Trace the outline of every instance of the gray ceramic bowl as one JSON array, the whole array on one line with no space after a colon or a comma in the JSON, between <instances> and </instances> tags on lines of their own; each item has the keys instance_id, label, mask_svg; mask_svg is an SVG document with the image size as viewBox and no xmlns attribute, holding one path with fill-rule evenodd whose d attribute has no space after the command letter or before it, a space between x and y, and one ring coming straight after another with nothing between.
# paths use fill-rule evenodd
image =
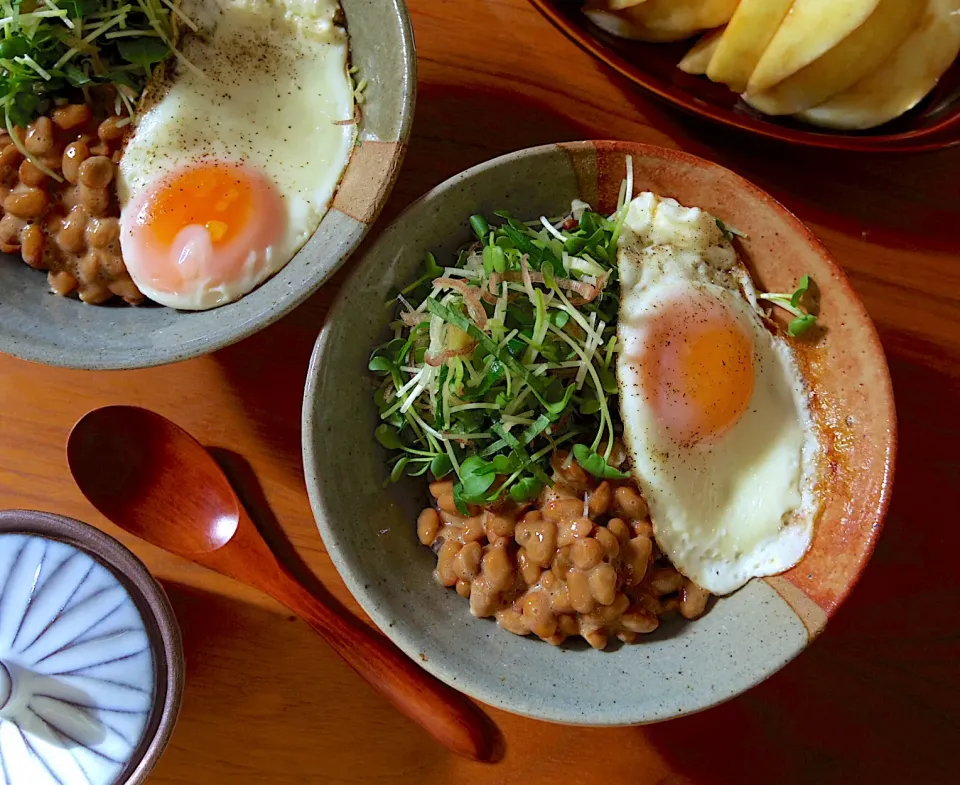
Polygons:
<instances>
[{"instance_id":1,"label":"gray ceramic bowl","mask_svg":"<svg viewBox=\"0 0 960 785\"><path fill-rule=\"evenodd\" d=\"M351 59L366 82L361 140L347 168L332 207L304 248L275 276L237 302L206 312L183 312L157 306L88 306L74 298L61 298L49 292L44 273L32 270L15 257L0 258L0 351L44 364L83 369L131 369L166 364L206 354L252 335L302 303L324 283L353 252L377 216L396 180L412 121L416 87L416 53L405 0L342 0L351 41Z\"/></svg>"},{"instance_id":2,"label":"gray ceramic bowl","mask_svg":"<svg viewBox=\"0 0 960 785\"><path fill-rule=\"evenodd\" d=\"M738 694L781 668L819 633L857 579L872 550L887 505L892 479L896 427L889 373L873 325L829 253L797 219L765 193L728 170L686 154L633 143L587 142L535 148L499 158L457 175L423 197L383 234L348 281L317 342L308 378L303 411L303 444L307 487L324 544L350 590L373 620L400 648L445 682L486 703L520 714L567 723L606 725L651 722L700 710ZM442 259L471 237L465 218L473 213L507 209L520 218L563 214L578 195L606 213L614 208L628 153L633 159L636 190L651 190L706 209L749 235L740 247L760 286L769 291L790 291L805 272L812 275L821 293L818 337L804 343L799 355L806 375L817 391L813 414L826 443L831 473L823 478L825 506L810 553L785 575L756 581L717 603L699 621L669 623L637 643L606 651L552 646L535 639L517 637L469 614L467 602L434 581L435 556L417 541L415 519L427 500L425 484L410 480L383 490L386 454L372 437L378 418L366 365L371 348L380 342L390 312L382 307L392 286L412 281L428 249Z\"/></svg>"},{"instance_id":3,"label":"gray ceramic bowl","mask_svg":"<svg viewBox=\"0 0 960 785\"><path fill-rule=\"evenodd\" d=\"M38 782L91 782L115 785L143 785L168 744L178 716L184 684L184 661L179 628L165 593L138 558L117 541L92 526L70 518L37 511L0 510L0 603L8 623L0 626L0 764L9 785L34 785ZM38 776L18 752L18 733L41 764Z\"/></svg>"}]
</instances>

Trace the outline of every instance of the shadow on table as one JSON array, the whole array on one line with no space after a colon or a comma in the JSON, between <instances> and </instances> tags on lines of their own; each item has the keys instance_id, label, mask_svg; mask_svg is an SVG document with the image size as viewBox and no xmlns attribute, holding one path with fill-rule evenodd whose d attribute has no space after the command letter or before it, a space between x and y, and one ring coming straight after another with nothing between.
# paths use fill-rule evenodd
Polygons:
<instances>
[{"instance_id":1,"label":"shadow on table","mask_svg":"<svg viewBox=\"0 0 960 785\"><path fill-rule=\"evenodd\" d=\"M214 446L206 448L229 480L241 503L260 533L282 565L311 592L319 596L332 605L340 605L329 593L299 554L281 526L270 505L254 469L242 455L229 449Z\"/></svg>"},{"instance_id":2,"label":"shadow on table","mask_svg":"<svg viewBox=\"0 0 960 785\"><path fill-rule=\"evenodd\" d=\"M557 113L550 107L519 93L499 90L485 90L424 84L419 92L413 133L401 175L382 217L390 222L400 210L431 188L463 170L495 157L529 147L545 144L595 138L588 124Z\"/></svg>"},{"instance_id":3,"label":"shadow on table","mask_svg":"<svg viewBox=\"0 0 960 785\"><path fill-rule=\"evenodd\" d=\"M960 767L960 723L957 711L960 700L960 576L955 562L960 549L956 494L960 485L960 385L948 378L905 362L891 362L900 423L900 442L895 487L889 515L875 555L857 588L812 648L774 677L741 697L708 712L637 730L664 752L673 767L700 785L770 785L839 785L848 782L954 784Z\"/></svg>"}]
</instances>

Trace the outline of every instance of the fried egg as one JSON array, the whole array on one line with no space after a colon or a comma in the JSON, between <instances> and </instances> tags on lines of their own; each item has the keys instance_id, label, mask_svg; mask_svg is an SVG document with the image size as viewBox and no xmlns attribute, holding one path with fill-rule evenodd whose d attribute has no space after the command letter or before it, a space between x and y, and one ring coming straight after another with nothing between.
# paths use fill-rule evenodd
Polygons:
<instances>
[{"instance_id":1,"label":"fried egg","mask_svg":"<svg viewBox=\"0 0 960 785\"><path fill-rule=\"evenodd\" d=\"M121 207L121 249L130 276L145 295L164 305L189 311L212 308L239 299L283 267L312 235L326 212L355 143L353 86L348 71L348 43L345 31L335 23L340 7L334 0L186 0L180 9L196 30L184 26L180 49L185 59L172 60L169 75L149 88L137 126L119 164L118 191Z\"/></svg>"},{"instance_id":2,"label":"fried egg","mask_svg":"<svg viewBox=\"0 0 960 785\"><path fill-rule=\"evenodd\" d=\"M791 347L764 319L750 275L710 214L646 192L631 201L618 257L621 286L618 371L621 416L632 472L647 500L657 542L676 567L694 582L715 594L731 593L752 578L780 573L796 564L809 548L819 507L816 488L821 449L809 407L808 392Z\"/></svg>"}]
</instances>

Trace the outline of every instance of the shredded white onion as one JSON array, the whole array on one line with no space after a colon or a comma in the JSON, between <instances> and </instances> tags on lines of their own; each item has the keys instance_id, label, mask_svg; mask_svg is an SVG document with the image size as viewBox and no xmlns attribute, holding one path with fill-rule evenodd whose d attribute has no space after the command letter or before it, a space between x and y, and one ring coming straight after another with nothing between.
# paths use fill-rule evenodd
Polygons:
<instances>
[{"instance_id":1,"label":"shredded white onion","mask_svg":"<svg viewBox=\"0 0 960 785\"><path fill-rule=\"evenodd\" d=\"M566 242L566 238L549 222L545 216L541 216L540 221L544 228L554 237L562 242Z\"/></svg>"}]
</instances>

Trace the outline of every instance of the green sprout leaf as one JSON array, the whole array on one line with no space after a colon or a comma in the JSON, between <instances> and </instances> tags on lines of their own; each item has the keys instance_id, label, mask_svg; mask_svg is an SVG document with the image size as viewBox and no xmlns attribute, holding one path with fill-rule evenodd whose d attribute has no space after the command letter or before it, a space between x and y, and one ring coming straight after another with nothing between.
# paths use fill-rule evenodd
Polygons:
<instances>
[{"instance_id":1,"label":"green sprout leaf","mask_svg":"<svg viewBox=\"0 0 960 785\"><path fill-rule=\"evenodd\" d=\"M103 77L98 76L91 81L114 83L116 85L123 85L129 88L135 92L139 92L139 84L130 71L123 71L115 69L110 71Z\"/></svg>"},{"instance_id":2,"label":"green sprout leaf","mask_svg":"<svg viewBox=\"0 0 960 785\"><path fill-rule=\"evenodd\" d=\"M791 297L791 305L794 307L799 307L801 301L809 289L811 282L810 276L805 274L799 281L798 287Z\"/></svg>"},{"instance_id":3,"label":"green sprout leaf","mask_svg":"<svg viewBox=\"0 0 960 785\"><path fill-rule=\"evenodd\" d=\"M483 503L486 493L494 482L497 475L489 468L488 462L478 456L471 456L462 462L460 466L460 476L462 487L461 495L464 500L471 503Z\"/></svg>"},{"instance_id":4,"label":"green sprout leaf","mask_svg":"<svg viewBox=\"0 0 960 785\"><path fill-rule=\"evenodd\" d=\"M11 60L15 57L26 55L31 49L31 44L29 40L21 34L14 33L0 43L0 58Z\"/></svg>"},{"instance_id":5,"label":"green sprout leaf","mask_svg":"<svg viewBox=\"0 0 960 785\"><path fill-rule=\"evenodd\" d=\"M800 335L807 331L816 322L817 316L810 314L807 314L793 319L789 322L788 331L790 335L795 337Z\"/></svg>"},{"instance_id":6,"label":"green sprout leaf","mask_svg":"<svg viewBox=\"0 0 960 785\"><path fill-rule=\"evenodd\" d=\"M585 400L579 407L580 412L585 415L593 415L597 413L602 409L599 401L596 397L592 397Z\"/></svg>"},{"instance_id":7,"label":"green sprout leaf","mask_svg":"<svg viewBox=\"0 0 960 785\"><path fill-rule=\"evenodd\" d=\"M437 277L441 277L443 274L443 268L438 263L433 253L427 252L425 259L425 275L429 276L431 280Z\"/></svg>"},{"instance_id":8,"label":"green sprout leaf","mask_svg":"<svg viewBox=\"0 0 960 785\"><path fill-rule=\"evenodd\" d=\"M489 276L495 272L502 273L506 270L506 257L504 251L501 247L494 245L484 246L483 253L483 264L485 273Z\"/></svg>"},{"instance_id":9,"label":"green sprout leaf","mask_svg":"<svg viewBox=\"0 0 960 785\"><path fill-rule=\"evenodd\" d=\"M454 485L453 492L453 500L458 511L463 515L469 515L469 509L463 495L464 491L463 484L459 482Z\"/></svg>"},{"instance_id":10,"label":"green sprout leaf","mask_svg":"<svg viewBox=\"0 0 960 785\"><path fill-rule=\"evenodd\" d=\"M545 487L543 483L531 476L526 476L521 478L510 488L509 495L514 502L523 503L530 501L538 496Z\"/></svg>"},{"instance_id":11,"label":"green sprout leaf","mask_svg":"<svg viewBox=\"0 0 960 785\"><path fill-rule=\"evenodd\" d=\"M446 476L453 470L453 466L449 456L445 453L440 453L433 458L429 465L430 470L434 477L439 480Z\"/></svg>"},{"instance_id":12,"label":"green sprout leaf","mask_svg":"<svg viewBox=\"0 0 960 785\"><path fill-rule=\"evenodd\" d=\"M80 68L73 64L68 64L64 69L64 74L68 82L75 87L81 87L84 85L91 84L93 80Z\"/></svg>"},{"instance_id":13,"label":"green sprout leaf","mask_svg":"<svg viewBox=\"0 0 960 785\"><path fill-rule=\"evenodd\" d=\"M813 284L813 281L809 275L804 275L798 283L797 289L791 293L762 293L758 295L758 299L765 300L774 304L785 310L795 317L788 325L788 334L795 337L804 333L816 322L817 316L808 312L803 306L802 302Z\"/></svg>"},{"instance_id":14,"label":"green sprout leaf","mask_svg":"<svg viewBox=\"0 0 960 785\"><path fill-rule=\"evenodd\" d=\"M733 241L734 237L739 237L745 239L749 238L747 234L733 227L728 225L720 219L716 218L716 224L724 236L729 242Z\"/></svg>"},{"instance_id":15,"label":"green sprout leaf","mask_svg":"<svg viewBox=\"0 0 960 785\"><path fill-rule=\"evenodd\" d=\"M494 424L492 430L504 440L511 449L523 468L532 473L536 479L546 485L551 483L550 479L540 467L530 459L529 455L522 444L508 431L501 424Z\"/></svg>"},{"instance_id":16,"label":"green sprout leaf","mask_svg":"<svg viewBox=\"0 0 960 785\"><path fill-rule=\"evenodd\" d=\"M567 408L576 390L575 384L570 384L566 389L564 395L560 400L553 403L547 403L544 407L550 416L554 419L559 418Z\"/></svg>"},{"instance_id":17,"label":"green sprout leaf","mask_svg":"<svg viewBox=\"0 0 960 785\"><path fill-rule=\"evenodd\" d=\"M58 4L60 8L67 10L70 16L74 18L95 14L100 8L100 4L99 0L62 0Z\"/></svg>"},{"instance_id":18,"label":"green sprout leaf","mask_svg":"<svg viewBox=\"0 0 960 785\"><path fill-rule=\"evenodd\" d=\"M556 282L553 264L547 260L541 266L540 270L543 276L545 285L550 289L556 288Z\"/></svg>"},{"instance_id":19,"label":"green sprout leaf","mask_svg":"<svg viewBox=\"0 0 960 785\"><path fill-rule=\"evenodd\" d=\"M147 67L162 61L169 55L170 49L161 39L154 37L145 37L141 38L127 38L119 39L117 46L120 54L128 62Z\"/></svg>"},{"instance_id":20,"label":"green sprout leaf","mask_svg":"<svg viewBox=\"0 0 960 785\"><path fill-rule=\"evenodd\" d=\"M611 395L615 395L619 393L619 387L614 373L608 368L601 365L596 368L598 377L600 379L603 391Z\"/></svg>"},{"instance_id":21,"label":"green sprout leaf","mask_svg":"<svg viewBox=\"0 0 960 785\"><path fill-rule=\"evenodd\" d=\"M409 476L414 477L419 477L424 475L429 470L430 466L429 462L423 460L418 468L412 471L407 472Z\"/></svg>"},{"instance_id":22,"label":"green sprout leaf","mask_svg":"<svg viewBox=\"0 0 960 785\"><path fill-rule=\"evenodd\" d=\"M485 217L481 215L472 215L469 220L470 225L477 237L482 241L486 241L490 230L489 225Z\"/></svg>"},{"instance_id":23,"label":"green sprout leaf","mask_svg":"<svg viewBox=\"0 0 960 785\"><path fill-rule=\"evenodd\" d=\"M603 479L628 479L630 475L609 465L602 456L584 444L578 444L573 447L574 457L583 469L593 476Z\"/></svg>"},{"instance_id":24,"label":"green sprout leaf","mask_svg":"<svg viewBox=\"0 0 960 785\"><path fill-rule=\"evenodd\" d=\"M468 402L480 400L503 378L504 372L504 367L502 363L494 359L480 383L478 387L465 387L461 396L462 400Z\"/></svg>"},{"instance_id":25,"label":"green sprout leaf","mask_svg":"<svg viewBox=\"0 0 960 785\"><path fill-rule=\"evenodd\" d=\"M429 252L425 255L424 264L424 271L422 275L411 284L400 290L400 294L405 296L410 294L423 284L433 280L444 275L444 270L438 263L433 253ZM392 307L394 303L394 298L387 304Z\"/></svg>"},{"instance_id":26,"label":"green sprout leaf","mask_svg":"<svg viewBox=\"0 0 960 785\"><path fill-rule=\"evenodd\" d=\"M396 368L395 364L385 357L381 356L373 356L368 363L368 369L373 372L387 374L391 373Z\"/></svg>"},{"instance_id":27,"label":"green sprout leaf","mask_svg":"<svg viewBox=\"0 0 960 785\"><path fill-rule=\"evenodd\" d=\"M390 480L395 483L399 481L403 475L405 469L410 461L409 457L406 456L402 457L395 463L391 472Z\"/></svg>"},{"instance_id":28,"label":"green sprout leaf","mask_svg":"<svg viewBox=\"0 0 960 785\"><path fill-rule=\"evenodd\" d=\"M375 430L375 437L380 444L387 449L392 450L402 449L402 444L400 439L398 429L386 424L381 424Z\"/></svg>"}]
</instances>

